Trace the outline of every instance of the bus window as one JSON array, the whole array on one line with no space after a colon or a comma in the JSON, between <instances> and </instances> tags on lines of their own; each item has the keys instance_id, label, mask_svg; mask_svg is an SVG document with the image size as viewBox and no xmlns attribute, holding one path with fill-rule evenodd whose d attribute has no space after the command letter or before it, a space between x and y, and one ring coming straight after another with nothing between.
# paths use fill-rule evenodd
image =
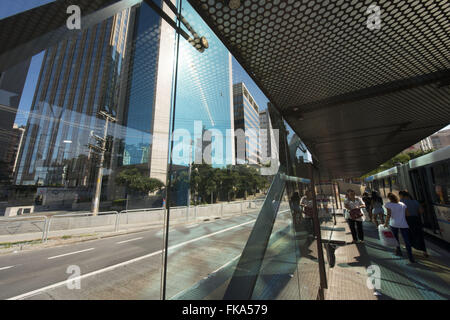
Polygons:
<instances>
[{"instance_id":1,"label":"bus window","mask_svg":"<svg viewBox=\"0 0 450 320\"><path fill-rule=\"evenodd\" d=\"M431 174L433 185L433 202L439 204L446 205L450 205L449 195L450 191L450 183L449 162L440 164L431 167Z\"/></svg>"},{"instance_id":2,"label":"bus window","mask_svg":"<svg viewBox=\"0 0 450 320\"><path fill-rule=\"evenodd\" d=\"M392 192L398 196L399 196L400 187L399 186L398 179L397 175L395 175L391 177L391 192Z\"/></svg>"}]
</instances>

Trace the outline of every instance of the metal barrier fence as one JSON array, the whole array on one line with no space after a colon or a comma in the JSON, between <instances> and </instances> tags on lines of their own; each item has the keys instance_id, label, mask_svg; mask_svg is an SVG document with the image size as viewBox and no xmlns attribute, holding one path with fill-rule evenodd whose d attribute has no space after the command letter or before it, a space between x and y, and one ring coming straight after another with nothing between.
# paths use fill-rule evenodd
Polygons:
<instances>
[{"instance_id":1,"label":"metal barrier fence","mask_svg":"<svg viewBox=\"0 0 450 320\"><path fill-rule=\"evenodd\" d=\"M47 228L48 228L48 217L44 216L31 216L27 217L22 217L0 218L0 235L17 235L17 234L42 232L42 241L44 241Z\"/></svg>"},{"instance_id":2,"label":"metal barrier fence","mask_svg":"<svg viewBox=\"0 0 450 320\"><path fill-rule=\"evenodd\" d=\"M41 238L44 243L53 232L54 237L63 233L78 234L81 232L97 232L101 231L105 232L112 231L117 232L128 227L147 225L162 225L164 221L164 217L166 209L162 208L145 208L129 210L100 212L95 216L92 212L60 214L48 217L44 216L35 216L15 218L4 218L0 219L0 237L3 235L23 235L23 240L29 240L34 237L37 231L43 234ZM264 199L259 199L255 200L251 200L221 203L207 205L170 207L170 221L176 223L184 223L193 221L235 216L240 215L258 210L263 205ZM36 224L41 223L41 227Z\"/></svg>"}]
</instances>

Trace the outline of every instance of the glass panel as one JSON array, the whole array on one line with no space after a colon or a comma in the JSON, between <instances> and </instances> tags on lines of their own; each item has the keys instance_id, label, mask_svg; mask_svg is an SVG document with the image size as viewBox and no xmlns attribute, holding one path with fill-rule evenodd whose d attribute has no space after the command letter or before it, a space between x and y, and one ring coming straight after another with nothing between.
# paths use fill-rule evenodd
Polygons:
<instances>
[{"instance_id":1,"label":"glass panel","mask_svg":"<svg viewBox=\"0 0 450 320\"><path fill-rule=\"evenodd\" d=\"M2 255L0 266L13 265L11 269L2 271L0 282L0 298L32 298L27 293L34 292L32 299L160 299L165 193L173 83L173 74L176 43L175 30L145 3L138 3L91 27L81 30L75 37L64 39L35 56L0 73L0 136L2 147L0 151L0 213L0 250L9 250L10 254ZM11 253L22 248L27 249L20 257ZM70 276L73 287L62 282ZM2 0L1 11L8 6ZM45 288L58 283L62 284L50 289ZM19 13L31 7L21 7Z\"/></svg>"},{"instance_id":2,"label":"glass panel","mask_svg":"<svg viewBox=\"0 0 450 320\"><path fill-rule=\"evenodd\" d=\"M277 138L269 133L272 126L266 109L268 100L187 1L182 1L181 15L189 22L191 30L181 23L181 27L189 34L193 29L198 36L207 38L209 48L199 51L190 43L181 38L179 44L175 104L171 181L169 200L170 205L166 291L166 299L220 299L234 294L230 280L240 278L235 266L246 264L245 248L254 236L260 236L255 230L256 220L263 214L276 215L276 221L272 234L267 234L269 242L268 257L262 256L256 273L252 273L255 282L261 269L261 276L273 268L271 261L276 261L276 256L287 255L286 262L290 267L295 266L295 253L294 234L290 231L292 227L287 194L280 203L284 183L273 185L274 177L278 170ZM260 297L267 286L262 282L255 287L253 298ZM298 282L295 282L295 292L298 299ZM285 243L283 247L278 247L280 238ZM272 228L273 220L267 227ZM264 132L259 129L270 129Z\"/></svg>"}]
</instances>

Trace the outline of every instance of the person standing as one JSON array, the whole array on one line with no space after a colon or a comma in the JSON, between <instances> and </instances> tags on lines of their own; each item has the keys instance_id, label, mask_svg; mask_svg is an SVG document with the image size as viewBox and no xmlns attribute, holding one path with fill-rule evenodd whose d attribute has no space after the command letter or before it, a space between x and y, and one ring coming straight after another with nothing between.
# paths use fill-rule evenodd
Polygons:
<instances>
[{"instance_id":1,"label":"person standing","mask_svg":"<svg viewBox=\"0 0 450 320\"><path fill-rule=\"evenodd\" d=\"M413 257L409 235L409 227L407 223L406 218L409 214L407 207L404 203L400 202L397 196L393 193L389 193L387 198L391 201L384 205L388 212L384 225L387 229L388 225L389 225L393 233L399 244L399 232L401 232L406 248L409 260L412 263L416 262ZM403 256L399 245L398 244L395 254L399 256Z\"/></svg>"},{"instance_id":2,"label":"person standing","mask_svg":"<svg viewBox=\"0 0 450 320\"><path fill-rule=\"evenodd\" d=\"M292 196L291 197L292 215L293 215L294 225L296 228L297 229L299 224L301 220L300 198L300 197L298 192L294 192Z\"/></svg>"},{"instance_id":3,"label":"person standing","mask_svg":"<svg viewBox=\"0 0 450 320\"><path fill-rule=\"evenodd\" d=\"M371 197L370 197L368 192L364 192L363 195L362 199L364 202L366 210L368 213L370 221L372 221L371 203Z\"/></svg>"},{"instance_id":4,"label":"person standing","mask_svg":"<svg viewBox=\"0 0 450 320\"><path fill-rule=\"evenodd\" d=\"M304 216L304 220L306 230L311 234L309 235L313 235L313 220L312 222L313 214L313 200L312 191L309 190L305 192L305 196L302 197L300 201L300 205L303 209Z\"/></svg>"},{"instance_id":5,"label":"person standing","mask_svg":"<svg viewBox=\"0 0 450 320\"><path fill-rule=\"evenodd\" d=\"M420 215L425 211L418 201L413 199L411 195L406 191L399 191L400 201L404 203L407 207L410 216L406 216L406 220L409 227L410 232L410 236L411 246L416 249L424 252L424 257L428 257L428 254L426 248Z\"/></svg>"},{"instance_id":6,"label":"person standing","mask_svg":"<svg viewBox=\"0 0 450 320\"><path fill-rule=\"evenodd\" d=\"M363 215L360 209L365 207L364 203L360 198L355 196L355 192L350 188L347 192L347 197L344 202L344 206L349 212L349 219L347 220L350 228L353 240L351 243L357 243L355 242L364 243L364 233L362 223L362 219Z\"/></svg>"},{"instance_id":7,"label":"person standing","mask_svg":"<svg viewBox=\"0 0 450 320\"><path fill-rule=\"evenodd\" d=\"M378 227L379 223L378 222L378 218L380 219L380 223L384 223L384 216L383 201L382 199L376 191L373 191L372 194L371 200L371 204L373 220L377 227Z\"/></svg>"}]
</instances>

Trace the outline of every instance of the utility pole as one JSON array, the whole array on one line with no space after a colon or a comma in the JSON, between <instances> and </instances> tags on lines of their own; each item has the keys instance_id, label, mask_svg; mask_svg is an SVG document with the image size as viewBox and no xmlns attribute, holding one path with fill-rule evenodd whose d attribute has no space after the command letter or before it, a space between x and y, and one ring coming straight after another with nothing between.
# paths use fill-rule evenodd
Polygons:
<instances>
[{"instance_id":1,"label":"utility pole","mask_svg":"<svg viewBox=\"0 0 450 320\"><path fill-rule=\"evenodd\" d=\"M101 191L102 183L103 171L104 159L106 148L107 137L108 129L109 122L115 122L116 118L109 114L104 111L101 111L97 114L105 118L105 122L104 131L103 137L98 137L100 136L94 135L91 131L91 135L101 146L88 144L88 147L97 151L100 153L100 159L98 167L98 171L97 175L95 193L92 203L91 212L92 210L93 215L97 215L99 211L99 207Z\"/></svg>"}]
</instances>

